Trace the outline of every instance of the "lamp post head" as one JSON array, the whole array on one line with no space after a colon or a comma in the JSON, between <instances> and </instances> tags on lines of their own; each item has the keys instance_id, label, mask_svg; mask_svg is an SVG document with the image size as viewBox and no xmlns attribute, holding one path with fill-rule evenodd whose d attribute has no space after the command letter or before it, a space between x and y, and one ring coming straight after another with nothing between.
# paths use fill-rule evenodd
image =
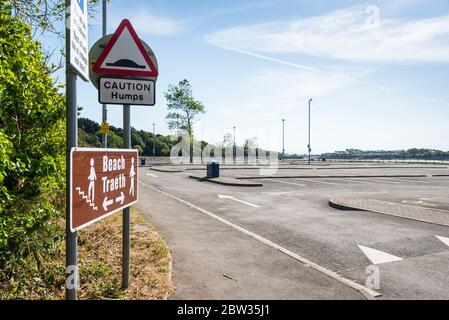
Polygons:
<instances>
[{"instance_id":1,"label":"lamp post head","mask_svg":"<svg viewBox=\"0 0 449 320\"><path fill-rule=\"evenodd\" d=\"M309 101L309 103L312 102L313 98L310 98Z\"/></svg>"}]
</instances>

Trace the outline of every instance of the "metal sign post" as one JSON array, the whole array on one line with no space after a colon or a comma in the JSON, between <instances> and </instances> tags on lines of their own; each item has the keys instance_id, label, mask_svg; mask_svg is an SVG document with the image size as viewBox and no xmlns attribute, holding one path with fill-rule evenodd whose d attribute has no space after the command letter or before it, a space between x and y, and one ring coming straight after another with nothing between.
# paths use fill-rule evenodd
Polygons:
<instances>
[{"instance_id":1,"label":"metal sign post","mask_svg":"<svg viewBox=\"0 0 449 320\"><path fill-rule=\"evenodd\" d=\"M130 254L130 208L129 206L123 210L123 228L122 251L122 288L126 290L129 286ZM123 105L123 138L124 148L131 148L131 139L130 116L130 105ZM137 158L136 161L137 164Z\"/></svg>"},{"instance_id":2,"label":"metal sign post","mask_svg":"<svg viewBox=\"0 0 449 320\"><path fill-rule=\"evenodd\" d=\"M76 147L78 138L77 113L77 105L76 86L77 76L80 76L83 80L88 81L89 66L88 65L88 19L87 12L88 0L85 1L65 0L66 12L65 20L66 24L65 37L66 35L66 271L65 295L67 300L76 300L79 281L78 277L77 244L77 233L71 229L71 219L72 215L71 198L72 188L70 180L72 162L70 157L71 149Z\"/></svg>"},{"instance_id":3,"label":"metal sign post","mask_svg":"<svg viewBox=\"0 0 449 320\"><path fill-rule=\"evenodd\" d=\"M107 4L106 0L103 0L102 3L102 37L106 36L107 30ZM107 123L107 105L103 103L102 108L102 123ZM102 132L102 144L103 148L107 148L108 142L108 137L107 133Z\"/></svg>"},{"instance_id":4,"label":"metal sign post","mask_svg":"<svg viewBox=\"0 0 449 320\"><path fill-rule=\"evenodd\" d=\"M77 294L78 274L77 269L77 233L71 231L70 224L71 211L70 202L71 187L70 182L70 169L71 165L70 156L70 151L72 148L77 146L77 120L76 97L76 83L77 77L71 70L67 62L66 71L66 146L67 144L66 151L66 273L67 279L65 288L67 300L77 300ZM67 37L67 43L70 44L70 39Z\"/></svg>"},{"instance_id":5,"label":"metal sign post","mask_svg":"<svg viewBox=\"0 0 449 320\"><path fill-rule=\"evenodd\" d=\"M114 34L102 38L95 43L89 52L90 78L95 87L99 90L99 102L103 103L123 105L123 140L124 148L130 149L131 145L130 105L155 105L155 83L158 76L157 60L151 48L138 37L129 20L123 19ZM123 209L122 268L122 288L126 290L129 286L130 279L130 204ZM138 157L137 152L135 164L137 165Z\"/></svg>"}]
</instances>

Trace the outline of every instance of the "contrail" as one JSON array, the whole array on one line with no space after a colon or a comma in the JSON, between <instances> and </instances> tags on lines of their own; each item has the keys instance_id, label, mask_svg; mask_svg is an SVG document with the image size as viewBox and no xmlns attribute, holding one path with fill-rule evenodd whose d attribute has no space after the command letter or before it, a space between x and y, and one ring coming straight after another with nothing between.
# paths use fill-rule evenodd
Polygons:
<instances>
[{"instance_id":1,"label":"contrail","mask_svg":"<svg viewBox=\"0 0 449 320\"><path fill-rule=\"evenodd\" d=\"M275 58L258 54L253 52L248 51L239 49L217 44L212 44L215 46L227 50L246 55L256 57L256 58L281 64L293 67L300 69L314 72L319 73L325 73L344 79L361 84L367 86L381 90L391 90L390 88L376 84L364 81L354 78L322 69L307 66L282 60ZM449 105L449 102L434 99L422 96L421 98L430 102L446 105Z\"/></svg>"},{"instance_id":2,"label":"contrail","mask_svg":"<svg viewBox=\"0 0 449 320\"><path fill-rule=\"evenodd\" d=\"M215 44L214 45L220 48L242 54L255 57L264 60L274 62L285 65L290 66L297 68L318 73L325 73L330 74L337 77L348 80L367 86L382 90L390 90L389 88L379 85L361 80L325 70L311 67L278 59L258 54L252 52L226 46Z\"/></svg>"}]
</instances>

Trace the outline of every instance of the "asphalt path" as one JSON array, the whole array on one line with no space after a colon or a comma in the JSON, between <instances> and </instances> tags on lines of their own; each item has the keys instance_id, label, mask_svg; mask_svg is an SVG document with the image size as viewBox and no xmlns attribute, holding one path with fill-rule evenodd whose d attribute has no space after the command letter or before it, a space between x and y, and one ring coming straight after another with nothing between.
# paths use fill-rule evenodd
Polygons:
<instances>
[{"instance_id":1,"label":"asphalt path","mask_svg":"<svg viewBox=\"0 0 449 320\"><path fill-rule=\"evenodd\" d=\"M449 215L448 177L432 177L449 173L446 166L439 168L410 168L316 169L279 170L280 174L262 179L264 186L259 188L230 187L189 179L188 173L164 173L142 168L139 178L141 182L213 214L227 222L244 229L278 246L307 259L326 270L334 272L343 278L365 286L372 275L378 273L379 287L374 290L382 294L381 299L449 299L449 247L443 240L449 237L449 228L370 212L336 210L327 205L330 198L349 196L355 198L373 199L447 210ZM316 290L311 298L339 299L360 298L359 293L350 289L342 290L337 280L315 271L308 284ZM202 229L204 247L213 246L216 253L232 251L239 252L243 257L256 241L242 234L239 242L225 246L226 250L214 241L214 234ZM170 245L171 238L181 240L189 238L189 233L180 238L174 224L166 222L162 214L153 213L157 221L156 225L162 229ZM201 288L197 280L188 279L180 272L179 283L190 288L179 293L182 298L197 297L194 293ZM301 264L287 256L291 262L274 269L278 280L290 277L292 269L301 268ZM364 176L375 175L387 175L392 177L323 178L279 178L286 175L327 175L331 176L354 175ZM222 170L223 175L235 177L259 175L259 169ZM150 206L151 198L148 194L156 190L140 186L140 207ZM295 289L287 286L286 290L289 294L274 294L274 298L307 298L306 292L294 294ZM282 253L265 245L263 256L274 260ZM242 291L229 289L226 293L215 293L218 298L232 298ZM258 290L241 293L244 298L259 297ZM197 257L185 260L182 266L187 266L201 258ZM260 269L260 266L249 264L247 268L249 272ZM171 219L184 215L181 207ZM329 296L322 293L329 287L334 288ZM423 175L424 177L393 177L403 175ZM181 254L188 254L190 248L182 247ZM214 256L214 263L220 263L220 254ZM206 277L200 285L208 287L208 281ZM198 215L209 222L210 216ZM231 233L236 235L240 232L234 228ZM231 229L221 222L224 228ZM215 219L213 224L221 223ZM186 207L182 202L177 204ZM176 261L177 251L174 255Z\"/></svg>"}]
</instances>

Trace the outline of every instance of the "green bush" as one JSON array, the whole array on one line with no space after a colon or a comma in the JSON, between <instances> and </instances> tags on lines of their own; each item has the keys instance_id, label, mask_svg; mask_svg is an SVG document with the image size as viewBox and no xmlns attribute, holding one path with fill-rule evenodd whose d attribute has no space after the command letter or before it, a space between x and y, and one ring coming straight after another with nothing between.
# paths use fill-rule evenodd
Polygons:
<instances>
[{"instance_id":1,"label":"green bush","mask_svg":"<svg viewBox=\"0 0 449 320\"><path fill-rule=\"evenodd\" d=\"M26 264L39 270L42 261L39 257L55 248L55 243L61 241L63 234L60 228L55 227L55 219L63 217L64 203L65 159L65 99L51 77L39 44L32 38L30 28L19 19L11 17L7 2L0 4L0 271L0 282L13 278L18 268Z\"/></svg>"}]
</instances>

